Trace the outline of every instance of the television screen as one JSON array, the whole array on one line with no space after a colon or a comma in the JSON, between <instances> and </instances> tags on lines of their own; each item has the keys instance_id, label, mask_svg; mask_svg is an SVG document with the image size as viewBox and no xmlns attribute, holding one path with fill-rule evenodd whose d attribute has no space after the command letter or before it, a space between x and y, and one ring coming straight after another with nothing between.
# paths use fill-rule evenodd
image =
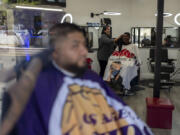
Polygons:
<instances>
[{"instance_id":1,"label":"television screen","mask_svg":"<svg viewBox=\"0 0 180 135\"><path fill-rule=\"evenodd\" d=\"M53 5L57 6L66 7L66 0L3 0L4 3L13 4L22 4L25 5L23 4L32 5Z\"/></svg>"}]
</instances>

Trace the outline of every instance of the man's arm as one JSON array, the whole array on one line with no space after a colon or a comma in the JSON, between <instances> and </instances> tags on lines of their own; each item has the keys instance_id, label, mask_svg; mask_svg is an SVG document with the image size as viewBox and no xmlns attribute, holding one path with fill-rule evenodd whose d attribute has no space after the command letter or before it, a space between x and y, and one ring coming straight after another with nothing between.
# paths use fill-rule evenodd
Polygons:
<instances>
[{"instance_id":1,"label":"man's arm","mask_svg":"<svg viewBox=\"0 0 180 135\"><path fill-rule=\"evenodd\" d=\"M41 70L42 66L42 61L38 58L36 58L32 60L26 70L22 75L19 81L17 82L8 89L8 92L10 96L11 100L11 104L5 117L0 125L0 135L8 135L8 134L12 129L22 113L27 103L32 92L38 75Z\"/></svg>"},{"instance_id":2,"label":"man's arm","mask_svg":"<svg viewBox=\"0 0 180 135\"><path fill-rule=\"evenodd\" d=\"M105 35L102 35L101 38L101 43L106 45L110 44L114 44L114 39L109 38Z\"/></svg>"}]
</instances>

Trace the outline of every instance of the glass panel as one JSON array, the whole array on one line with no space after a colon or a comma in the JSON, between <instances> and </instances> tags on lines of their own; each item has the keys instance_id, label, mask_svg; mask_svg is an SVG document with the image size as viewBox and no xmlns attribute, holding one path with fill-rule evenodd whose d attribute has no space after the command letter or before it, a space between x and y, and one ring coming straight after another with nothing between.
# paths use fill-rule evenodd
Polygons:
<instances>
[{"instance_id":1,"label":"glass panel","mask_svg":"<svg viewBox=\"0 0 180 135\"><path fill-rule=\"evenodd\" d=\"M138 44L139 47L150 47L155 46L156 38L156 28L154 27L139 27L135 28L132 28L132 32L131 30L132 36L132 43L137 44ZM164 27L163 30L162 43L163 47L180 47L179 41L180 37L180 28L178 27ZM139 30L140 28L140 32L139 34ZM169 41L166 41L167 40Z\"/></svg>"},{"instance_id":2,"label":"glass panel","mask_svg":"<svg viewBox=\"0 0 180 135\"><path fill-rule=\"evenodd\" d=\"M140 28L135 28L135 44L138 44L138 39L139 31L138 33L139 29Z\"/></svg>"}]
</instances>

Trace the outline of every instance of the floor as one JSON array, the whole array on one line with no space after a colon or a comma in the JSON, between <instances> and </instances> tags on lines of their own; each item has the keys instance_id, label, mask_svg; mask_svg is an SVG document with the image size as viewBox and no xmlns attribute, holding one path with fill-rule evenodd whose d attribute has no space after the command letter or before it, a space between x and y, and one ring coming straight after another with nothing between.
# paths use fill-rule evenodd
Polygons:
<instances>
[{"instance_id":1,"label":"floor","mask_svg":"<svg viewBox=\"0 0 180 135\"><path fill-rule=\"evenodd\" d=\"M175 110L173 112L173 121L172 128L171 130L163 129L158 129L153 128L152 130L155 135L179 135L180 133L180 100L179 102L180 96L180 84L178 87L178 85L174 87L173 87L170 92L166 89L162 89L160 92L160 97L166 98L170 99L170 100L173 104L175 106ZM132 96L127 96L121 97L125 102L126 103L133 109L142 120L146 121L146 103L145 101L146 97L153 97L153 88L148 85L149 84L146 80L145 84L144 82L139 84L140 90L136 92L136 95ZM117 89L116 90L117 92Z\"/></svg>"}]
</instances>

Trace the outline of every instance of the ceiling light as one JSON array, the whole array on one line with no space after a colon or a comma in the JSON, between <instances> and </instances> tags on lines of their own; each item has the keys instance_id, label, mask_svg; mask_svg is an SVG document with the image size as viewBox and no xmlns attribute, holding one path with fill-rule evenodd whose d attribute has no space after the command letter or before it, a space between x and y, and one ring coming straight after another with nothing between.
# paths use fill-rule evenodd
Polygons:
<instances>
[{"instance_id":1,"label":"ceiling light","mask_svg":"<svg viewBox=\"0 0 180 135\"><path fill-rule=\"evenodd\" d=\"M73 21L73 18L71 14L67 13L68 14L65 14L61 20L61 23L63 23L68 16L70 19L70 23L74 22Z\"/></svg>"},{"instance_id":2,"label":"ceiling light","mask_svg":"<svg viewBox=\"0 0 180 135\"><path fill-rule=\"evenodd\" d=\"M178 25L180 25L180 22L178 21L178 17L180 17L180 13L176 14L176 16L174 18L175 23Z\"/></svg>"},{"instance_id":3,"label":"ceiling light","mask_svg":"<svg viewBox=\"0 0 180 135\"><path fill-rule=\"evenodd\" d=\"M163 13L163 17L169 17L173 15L170 13ZM157 16L157 13L154 15Z\"/></svg>"},{"instance_id":4,"label":"ceiling light","mask_svg":"<svg viewBox=\"0 0 180 135\"><path fill-rule=\"evenodd\" d=\"M104 11L103 14L106 15L121 15L121 13L117 12L110 12Z\"/></svg>"},{"instance_id":5,"label":"ceiling light","mask_svg":"<svg viewBox=\"0 0 180 135\"><path fill-rule=\"evenodd\" d=\"M36 7L22 6L16 6L16 8L25 9L39 10L52 11L57 11L62 12L64 10L60 9L48 8Z\"/></svg>"}]
</instances>

